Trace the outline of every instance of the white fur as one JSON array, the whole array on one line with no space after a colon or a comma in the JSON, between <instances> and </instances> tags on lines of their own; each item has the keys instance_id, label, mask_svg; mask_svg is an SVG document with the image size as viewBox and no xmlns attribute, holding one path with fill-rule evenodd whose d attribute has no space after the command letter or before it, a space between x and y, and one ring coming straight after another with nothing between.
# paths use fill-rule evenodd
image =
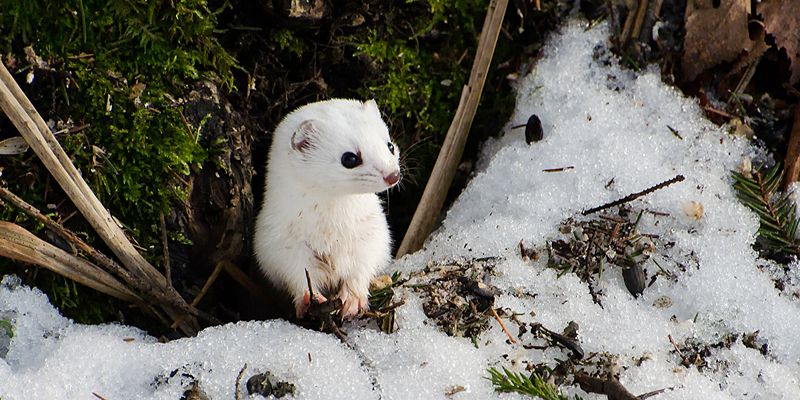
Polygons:
<instances>
[{"instance_id":1,"label":"white fur","mask_svg":"<svg viewBox=\"0 0 800 400\"><path fill-rule=\"evenodd\" d=\"M272 282L285 288L293 298L298 313L304 312L304 296L308 293L305 270L309 271L315 294L326 293L343 299L343 316L352 316L367 309L369 282L378 270L388 263L391 257L391 240L387 223L380 200L375 193L390 188L383 178L399 171L399 148L392 155L387 145L391 138L374 101L362 102L354 100L335 99L306 105L286 116L276 128L270 150L263 207L257 216L254 244L255 252L262 271ZM345 168L340 161L345 152L360 153L363 163L352 169ZM338 292L330 293L340 287Z\"/></svg>"}]
</instances>

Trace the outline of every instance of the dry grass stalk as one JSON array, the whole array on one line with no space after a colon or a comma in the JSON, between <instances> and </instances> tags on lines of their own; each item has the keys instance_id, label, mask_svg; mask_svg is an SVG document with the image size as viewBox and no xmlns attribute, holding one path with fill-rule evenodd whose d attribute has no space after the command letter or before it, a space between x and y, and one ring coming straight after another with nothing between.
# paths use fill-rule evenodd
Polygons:
<instances>
[{"instance_id":1,"label":"dry grass stalk","mask_svg":"<svg viewBox=\"0 0 800 400\"><path fill-rule=\"evenodd\" d=\"M112 276L95 265L68 253L40 239L23 228L10 222L0 221L0 256L44 267L56 273L106 294L122 300L140 304L142 299Z\"/></svg>"},{"instance_id":2,"label":"dry grass stalk","mask_svg":"<svg viewBox=\"0 0 800 400\"><path fill-rule=\"evenodd\" d=\"M145 300L162 304L164 311L173 319L185 313L200 315L199 311L189 306L171 286L167 285L165 277L139 254L109 213L90 189L32 104L22 91L2 62L0 62L0 106L34 151L84 217L119 259L127 271L137 280L143 282L152 289L143 294L150 298ZM194 334L199 326L194 318L188 318L179 326L185 334ZM95 270L83 270L73 269L72 275L85 273L96 274ZM39 258L40 262L50 260ZM79 264L67 264L73 267ZM13 234L12 229L6 233Z\"/></svg>"},{"instance_id":3,"label":"dry grass stalk","mask_svg":"<svg viewBox=\"0 0 800 400\"><path fill-rule=\"evenodd\" d=\"M436 161L432 172L406 234L397 252L397 257L419 250L432 229L444 203L447 192L451 184L463 152L467 137L480 101L482 91L509 0L494 0L489 4L468 83L463 89L459 104Z\"/></svg>"}]
</instances>

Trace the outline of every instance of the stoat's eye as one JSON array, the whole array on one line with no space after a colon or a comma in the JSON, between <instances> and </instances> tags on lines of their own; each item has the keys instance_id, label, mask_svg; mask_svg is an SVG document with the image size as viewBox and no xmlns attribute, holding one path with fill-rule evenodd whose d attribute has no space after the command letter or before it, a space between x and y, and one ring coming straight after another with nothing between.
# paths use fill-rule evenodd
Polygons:
<instances>
[{"instance_id":1,"label":"stoat's eye","mask_svg":"<svg viewBox=\"0 0 800 400\"><path fill-rule=\"evenodd\" d=\"M347 152L342 155L341 162L344 167L350 169L354 168L362 164L362 160L360 156L351 152Z\"/></svg>"},{"instance_id":2,"label":"stoat's eye","mask_svg":"<svg viewBox=\"0 0 800 400\"><path fill-rule=\"evenodd\" d=\"M391 154L395 155L395 147L391 142L387 142L387 146Z\"/></svg>"}]
</instances>

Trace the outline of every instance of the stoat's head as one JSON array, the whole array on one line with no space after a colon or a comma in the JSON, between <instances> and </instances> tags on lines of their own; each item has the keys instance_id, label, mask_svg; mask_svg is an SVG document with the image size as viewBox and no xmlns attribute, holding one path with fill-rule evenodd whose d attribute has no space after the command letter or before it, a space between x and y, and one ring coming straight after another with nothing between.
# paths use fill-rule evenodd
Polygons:
<instances>
[{"instance_id":1,"label":"stoat's head","mask_svg":"<svg viewBox=\"0 0 800 400\"><path fill-rule=\"evenodd\" d=\"M383 121L375 101L360 102L355 100L333 99L303 106L290 114L280 125L273 140L285 142L278 144L288 158L297 179L302 180L311 187L335 194L340 193L372 193L384 191L396 185L400 181L399 150L391 140L387 126Z\"/></svg>"}]
</instances>

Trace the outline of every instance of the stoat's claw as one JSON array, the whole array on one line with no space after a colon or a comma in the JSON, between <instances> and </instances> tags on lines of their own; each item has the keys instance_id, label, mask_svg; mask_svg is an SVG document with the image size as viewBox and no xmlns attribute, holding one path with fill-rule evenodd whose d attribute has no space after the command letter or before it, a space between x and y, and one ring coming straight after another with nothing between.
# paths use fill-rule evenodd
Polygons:
<instances>
[{"instance_id":1,"label":"stoat's claw","mask_svg":"<svg viewBox=\"0 0 800 400\"><path fill-rule=\"evenodd\" d=\"M343 288L339 293L339 297L342 301L342 306L340 310L340 316L344 319L350 319L361 315L369 309L368 298L365 296L358 296L351 293Z\"/></svg>"}]
</instances>

